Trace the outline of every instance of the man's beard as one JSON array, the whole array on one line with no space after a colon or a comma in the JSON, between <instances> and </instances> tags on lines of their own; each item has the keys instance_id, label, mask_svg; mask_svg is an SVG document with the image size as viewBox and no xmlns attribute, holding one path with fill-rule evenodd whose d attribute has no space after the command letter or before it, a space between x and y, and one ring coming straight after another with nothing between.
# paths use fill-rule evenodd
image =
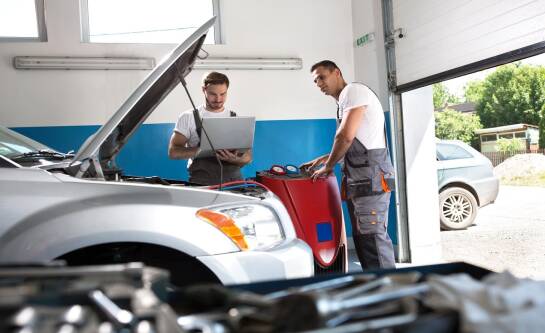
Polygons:
<instances>
[{"instance_id":1,"label":"man's beard","mask_svg":"<svg viewBox=\"0 0 545 333\"><path fill-rule=\"evenodd\" d=\"M217 110L221 110L223 108L224 104L225 103L211 103L207 101L206 102L207 109L215 111ZM215 107L214 104L219 105L218 107Z\"/></svg>"}]
</instances>

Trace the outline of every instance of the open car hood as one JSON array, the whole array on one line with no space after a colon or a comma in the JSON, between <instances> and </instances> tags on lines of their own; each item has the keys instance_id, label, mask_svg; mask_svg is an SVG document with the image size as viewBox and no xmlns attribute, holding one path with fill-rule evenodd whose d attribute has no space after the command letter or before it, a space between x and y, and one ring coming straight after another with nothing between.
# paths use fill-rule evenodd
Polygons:
<instances>
[{"instance_id":1,"label":"open car hood","mask_svg":"<svg viewBox=\"0 0 545 333\"><path fill-rule=\"evenodd\" d=\"M70 165L90 159L97 158L102 163L106 163L114 158L131 136L168 94L188 75L206 37L208 30L214 25L216 18L214 17L205 23L175 49L152 71L106 123L83 144Z\"/></svg>"}]
</instances>

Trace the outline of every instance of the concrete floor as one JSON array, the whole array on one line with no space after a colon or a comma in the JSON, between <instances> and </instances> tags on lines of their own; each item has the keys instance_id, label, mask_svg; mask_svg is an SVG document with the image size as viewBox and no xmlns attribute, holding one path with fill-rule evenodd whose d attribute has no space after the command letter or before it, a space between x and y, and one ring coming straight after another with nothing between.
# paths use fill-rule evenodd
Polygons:
<instances>
[{"instance_id":1,"label":"concrete floor","mask_svg":"<svg viewBox=\"0 0 545 333\"><path fill-rule=\"evenodd\" d=\"M495 271L507 270L519 277L528 277L540 280L545 280L545 188L541 187L507 186L501 186L498 198L495 203L480 209L474 225L466 230L458 231L441 231L443 259L448 262L457 261L464 261Z\"/></svg>"},{"instance_id":2,"label":"concrete floor","mask_svg":"<svg viewBox=\"0 0 545 333\"><path fill-rule=\"evenodd\" d=\"M475 224L466 230L441 232L443 262L454 262L463 261L498 272L507 270L519 277L527 277L545 281L545 188L537 187L511 186L501 186L498 198L495 203L480 209ZM349 247L348 272L361 272L361 267L354 250ZM409 264L402 264L397 267L411 266Z\"/></svg>"},{"instance_id":3,"label":"concrete floor","mask_svg":"<svg viewBox=\"0 0 545 333\"><path fill-rule=\"evenodd\" d=\"M355 250L349 248L348 257L348 272L360 272L362 271L361 266L357 257Z\"/></svg>"}]
</instances>

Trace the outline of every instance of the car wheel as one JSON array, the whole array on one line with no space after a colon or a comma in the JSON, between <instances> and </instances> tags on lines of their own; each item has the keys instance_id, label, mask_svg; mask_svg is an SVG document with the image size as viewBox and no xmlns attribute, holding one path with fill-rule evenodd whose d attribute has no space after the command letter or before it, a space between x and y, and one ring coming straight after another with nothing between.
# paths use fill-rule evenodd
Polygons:
<instances>
[{"instance_id":1,"label":"car wheel","mask_svg":"<svg viewBox=\"0 0 545 333\"><path fill-rule=\"evenodd\" d=\"M113 243L97 245L73 251L55 259L62 260L66 262L68 266L97 265L117 264L135 262L141 262L148 266L161 268L170 272L170 280L174 286L182 287L198 283L221 283L214 273L194 258L174 250L157 245L125 242L123 243Z\"/></svg>"},{"instance_id":2,"label":"car wheel","mask_svg":"<svg viewBox=\"0 0 545 333\"><path fill-rule=\"evenodd\" d=\"M446 189L439 194L439 204L441 228L448 230L458 230L465 229L472 225L476 217L478 209L478 205L476 199L472 193L462 188L456 187L452 187Z\"/></svg>"}]
</instances>

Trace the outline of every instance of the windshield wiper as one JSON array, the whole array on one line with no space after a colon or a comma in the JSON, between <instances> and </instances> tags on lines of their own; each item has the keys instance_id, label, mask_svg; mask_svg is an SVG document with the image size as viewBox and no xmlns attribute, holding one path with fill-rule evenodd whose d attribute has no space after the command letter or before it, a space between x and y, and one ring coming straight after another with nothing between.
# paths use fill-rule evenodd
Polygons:
<instances>
[{"instance_id":1,"label":"windshield wiper","mask_svg":"<svg viewBox=\"0 0 545 333\"><path fill-rule=\"evenodd\" d=\"M38 158L44 158L59 159L61 160L69 158L74 157L74 154L68 153L62 153L54 151L48 150L39 150L37 151L32 151L20 154L13 156L10 157L10 159L15 161L18 160Z\"/></svg>"}]
</instances>

